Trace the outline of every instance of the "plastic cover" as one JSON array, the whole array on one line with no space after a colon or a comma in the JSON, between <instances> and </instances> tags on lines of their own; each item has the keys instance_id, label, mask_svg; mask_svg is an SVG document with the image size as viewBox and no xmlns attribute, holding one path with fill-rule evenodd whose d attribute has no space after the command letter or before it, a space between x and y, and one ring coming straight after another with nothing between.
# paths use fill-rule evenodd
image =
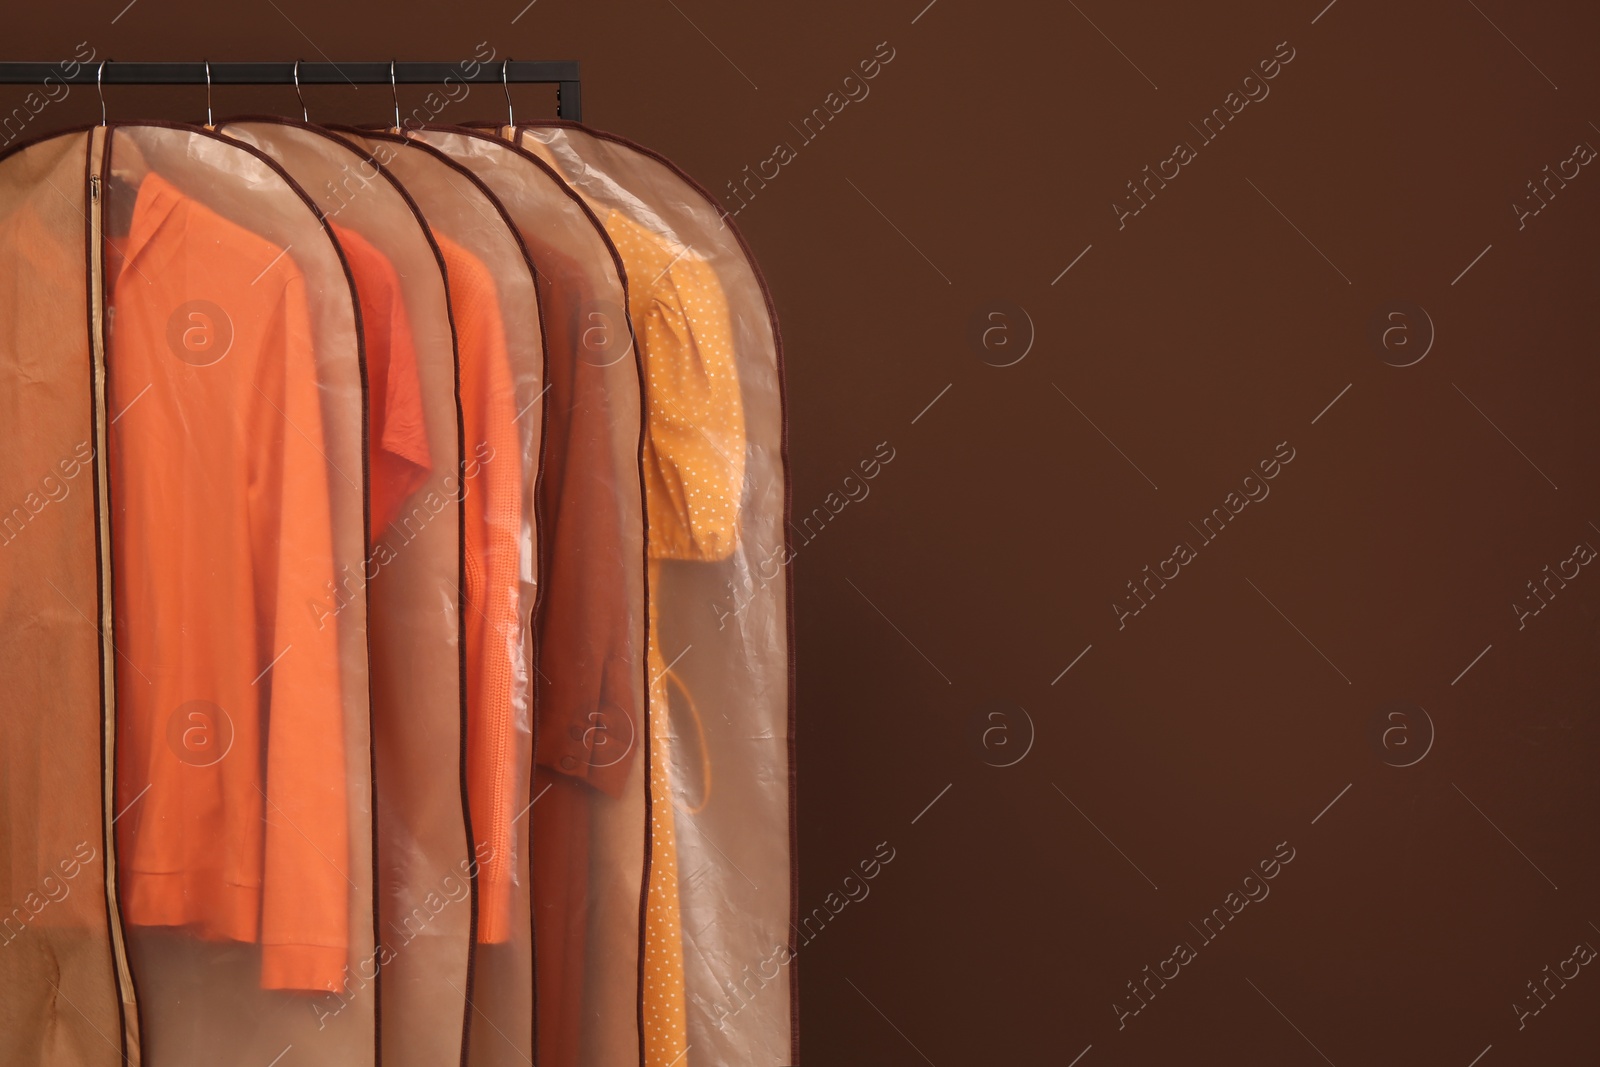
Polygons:
<instances>
[{"instance_id":1,"label":"plastic cover","mask_svg":"<svg viewBox=\"0 0 1600 1067\"><path fill-rule=\"evenodd\" d=\"M88 293L90 132L79 130L13 150L0 159L0 348L0 424L8 429L0 456L0 666L7 707L0 717L0 977L0 1062L48 1067L108 1067L124 1062L114 918L108 922L106 839L112 819L102 757L108 710L102 700L100 552L97 496L104 483L100 473Z\"/></svg>"},{"instance_id":2,"label":"plastic cover","mask_svg":"<svg viewBox=\"0 0 1600 1067\"><path fill-rule=\"evenodd\" d=\"M641 1058L640 1014L641 897L647 862L649 795L645 775L649 740L645 706L646 630L643 492L640 478L641 368L632 340L621 263L593 214L547 165L500 139L456 128L425 128L409 132L473 171L505 206L536 263L550 365L545 463L540 493L544 558L538 625L537 753L532 814L538 1063L543 1067L635 1067Z\"/></svg>"},{"instance_id":3,"label":"plastic cover","mask_svg":"<svg viewBox=\"0 0 1600 1067\"><path fill-rule=\"evenodd\" d=\"M497 200L469 173L424 145L380 132L340 130L339 134L365 149L403 185L429 225L444 257L449 296L458 337L465 516L469 807L477 876L474 942L466 990L469 1064L523 1064L533 1060L533 956L528 835L533 741L531 621L536 601L538 548L535 497L543 435L545 356L532 264Z\"/></svg>"},{"instance_id":4,"label":"plastic cover","mask_svg":"<svg viewBox=\"0 0 1600 1067\"><path fill-rule=\"evenodd\" d=\"M455 338L439 253L425 224L400 186L367 154L333 133L303 124L269 119L223 122L218 131L252 145L282 165L323 210L351 269L361 306L369 383L370 534L364 570L354 581L366 584L370 611L371 688L378 902L379 1021L383 1062L390 1067L427 1067L456 1061L462 1046L472 922L473 864L466 817L465 735L466 723L462 629L462 500Z\"/></svg>"},{"instance_id":5,"label":"plastic cover","mask_svg":"<svg viewBox=\"0 0 1600 1067\"><path fill-rule=\"evenodd\" d=\"M344 261L305 195L261 156L202 129L147 125L111 126L100 181L107 382L109 499L116 713L115 790L118 890L147 1063L178 1066L271 1061L292 1045L296 1063L341 1065L374 1063L372 834L365 590L358 581L365 553L365 382L357 313Z\"/></svg>"},{"instance_id":6,"label":"plastic cover","mask_svg":"<svg viewBox=\"0 0 1600 1067\"><path fill-rule=\"evenodd\" d=\"M665 160L630 144L574 124L520 127L516 142L547 161L587 200L614 240L628 271L631 316L647 371L645 477L649 521L652 711L670 700L671 716L653 715L657 804L644 1006L652 1067L781 1065L794 1062L793 983L792 729L786 526L787 498L781 356L772 306L743 242L714 201ZM674 1027L678 996L684 998L686 1025ZM681 994L671 972L681 950Z\"/></svg>"}]
</instances>

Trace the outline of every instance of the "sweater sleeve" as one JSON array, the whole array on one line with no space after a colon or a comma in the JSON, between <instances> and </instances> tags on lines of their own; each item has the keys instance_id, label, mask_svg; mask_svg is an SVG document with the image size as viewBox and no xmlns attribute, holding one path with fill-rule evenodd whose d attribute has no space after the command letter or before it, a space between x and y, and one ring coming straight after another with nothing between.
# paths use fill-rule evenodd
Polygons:
<instances>
[{"instance_id":1,"label":"sweater sleeve","mask_svg":"<svg viewBox=\"0 0 1600 1067\"><path fill-rule=\"evenodd\" d=\"M268 723L264 817L266 825L262 904L262 986L271 990L337 990L348 951L348 823L344 731L337 623L318 619L306 606L320 601L335 576L329 462L326 458L318 371L303 282L291 278L263 334L261 392L278 411L268 467L257 481L256 534L273 540L257 546L262 635L269 635L274 661L258 684L267 686Z\"/></svg>"}]
</instances>

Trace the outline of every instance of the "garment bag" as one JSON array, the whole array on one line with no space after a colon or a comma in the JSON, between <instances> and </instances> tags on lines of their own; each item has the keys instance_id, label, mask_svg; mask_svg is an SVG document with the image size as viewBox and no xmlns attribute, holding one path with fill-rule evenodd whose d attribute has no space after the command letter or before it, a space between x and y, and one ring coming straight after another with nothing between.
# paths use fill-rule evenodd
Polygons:
<instances>
[{"instance_id":1,"label":"garment bag","mask_svg":"<svg viewBox=\"0 0 1600 1067\"><path fill-rule=\"evenodd\" d=\"M111 605L104 575L104 399L93 334L97 302L89 299L91 180L100 181L90 162L105 131L76 131L14 148L0 159L0 351L0 424L7 428L7 445L0 452L0 671L6 706L0 717L0 989L0 1062L51 1067L111 1067L138 1053L124 1037L123 997L131 994L121 950L115 896L107 892L109 836L115 815L107 777L113 699L109 627L102 620ZM129 1039L137 1019L129 1006Z\"/></svg>"},{"instance_id":2,"label":"garment bag","mask_svg":"<svg viewBox=\"0 0 1600 1067\"><path fill-rule=\"evenodd\" d=\"M360 582L366 537L365 378L357 307L345 262L313 205L284 173L254 150L192 126L112 125L99 178L100 269L105 305L110 564L116 700L115 791L118 890L147 1062L165 1067L273 1060L292 1046L297 1064L371 1064L375 1057L374 928L366 593Z\"/></svg>"},{"instance_id":3,"label":"garment bag","mask_svg":"<svg viewBox=\"0 0 1600 1067\"><path fill-rule=\"evenodd\" d=\"M647 370L645 471L649 528L652 710L670 705L670 715L652 715L656 804L644 1006L652 1044L648 1067L742 1067L790 1064L796 1059L792 1001L794 988L791 627L788 602L787 485L780 344L772 304L742 239L713 199L670 163L640 147L574 124L550 123L518 128L516 142L547 161L586 199L611 236L627 268L633 325Z\"/></svg>"},{"instance_id":4,"label":"garment bag","mask_svg":"<svg viewBox=\"0 0 1600 1067\"><path fill-rule=\"evenodd\" d=\"M431 234L404 190L368 154L331 132L298 123L270 119L223 122L218 131L256 147L281 164L323 210L352 270L361 308L368 371L371 510L365 568L353 581L368 585L378 894L379 1023L385 1067L427 1067L458 1061L463 1037L475 874L466 820L464 643L462 639L462 479L455 343L440 254Z\"/></svg>"},{"instance_id":5,"label":"garment bag","mask_svg":"<svg viewBox=\"0 0 1600 1067\"><path fill-rule=\"evenodd\" d=\"M544 427L545 357L532 262L499 203L472 174L426 146L392 134L342 129L336 132L365 150L402 184L425 218L443 255L458 343L463 440L463 508L465 513L468 735L466 764L478 887L466 1017L469 1064L526 1064L533 1059L534 967L530 909L529 822L533 738L531 621L536 607L538 543L536 492Z\"/></svg>"},{"instance_id":6,"label":"garment bag","mask_svg":"<svg viewBox=\"0 0 1600 1067\"><path fill-rule=\"evenodd\" d=\"M646 618L643 495L640 475L641 370L628 322L622 263L588 208L542 161L491 135L454 128L425 128L409 132L474 171L503 203L535 260L550 363L545 468L540 490L544 563L537 635L535 806L531 810L539 1056L540 1067L636 1067L641 1055L639 1026L641 901L647 842Z\"/></svg>"}]
</instances>

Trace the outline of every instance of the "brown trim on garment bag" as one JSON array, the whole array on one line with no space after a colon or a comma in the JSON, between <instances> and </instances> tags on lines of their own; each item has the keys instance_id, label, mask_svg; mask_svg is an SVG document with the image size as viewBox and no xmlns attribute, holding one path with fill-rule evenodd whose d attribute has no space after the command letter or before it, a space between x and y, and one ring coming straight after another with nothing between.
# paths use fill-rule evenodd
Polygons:
<instances>
[{"instance_id":1,"label":"brown trim on garment bag","mask_svg":"<svg viewBox=\"0 0 1600 1067\"><path fill-rule=\"evenodd\" d=\"M211 139L256 158L281 179L287 189L297 195L312 212L336 256L345 277L352 311L361 394L361 420L359 441L362 466L362 536L364 545L370 522L370 459L367 445L369 429L369 388L363 324L358 296L351 268L322 211L278 163L255 148L204 127L165 121L146 121L135 123L111 123L107 128L108 142L112 131L121 128L151 128L170 129ZM381 1067L381 969L374 974L373 1040L374 1044L374 1067ZM371 727L370 680L366 703L369 749L370 807L376 810L376 754ZM375 945L379 934L377 924L380 884L378 879L376 840L374 836L371 907ZM365 581L362 586L363 617L371 608ZM363 639L366 649L366 663L369 680L372 665L370 644ZM108 143L106 164L108 174L110 152Z\"/></svg>"},{"instance_id":2,"label":"brown trim on garment bag","mask_svg":"<svg viewBox=\"0 0 1600 1067\"><path fill-rule=\"evenodd\" d=\"M137 1066L140 1062L139 1033L139 1005L126 953L115 868L114 835L106 818L106 787L115 769L108 766L108 693L114 695L115 664L108 665L104 653L105 635L103 627L95 627L100 643L96 656L100 699L100 779L103 864L105 875L102 885L112 969L112 985L116 992L120 1032L118 1047L120 1062ZM95 441L95 488L93 512L96 555L96 616L104 620L109 566L105 528L109 520L101 504L101 491L109 487L109 478L101 474L105 450L100 447L98 409L99 388L95 363L97 343L104 353L104 330L95 330L95 229L91 215L85 215L84 246L86 331L89 348L88 384L90 433ZM13 144L0 153L0 163L49 141L83 135L84 188L87 204L93 208L96 185L104 193L109 127L82 125L62 130L43 132ZM96 129L103 129L101 173L95 173L91 167ZM128 1001L134 1004L134 1047L129 1047ZM128 985L122 981L123 967L128 969Z\"/></svg>"},{"instance_id":3,"label":"brown trim on garment bag","mask_svg":"<svg viewBox=\"0 0 1600 1067\"><path fill-rule=\"evenodd\" d=\"M110 472L109 447L102 449L99 411L102 399L110 396L108 346L104 307L104 202L111 166L111 139L109 127L103 133L99 174L86 175L92 219L101 219L100 225L86 224L88 307L91 335L90 341L91 427L96 449L95 533L97 618L104 620L111 631L104 636L115 650L115 629L107 592L114 589L114 572L110 533ZM115 660L100 656L101 720L101 787L103 794L110 783L110 798L102 797L103 844L106 875L106 906L115 985L118 991L119 1039L124 1062L142 1063L143 1020L121 917L123 912L115 859L115 815L107 822L104 812L115 807L115 754L107 751L107 736L116 730L114 702L108 703L107 694L115 694ZM94 129L87 132L86 162L92 166ZM131 1000L134 1015L130 1032L126 1000ZM101 516L101 497L105 499L107 515ZM129 1038L131 1032L135 1046L130 1059ZM109 444L109 422L104 432Z\"/></svg>"},{"instance_id":4,"label":"brown trim on garment bag","mask_svg":"<svg viewBox=\"0 0 1600 1067\"><path fill-rule=\"evenodd\" d=\"M799 979L797 931L799 909L798 842L795 707L796 686L792 566L794 558L790 521L792 513L792 486L788 442L788 407L784 351L775 304L769 287L745 237L729 215L707 189L665 156L626 138L567 120L551 120L520 124L520 128L567 128L626 147L654 160L673 173L717 209L719 216L734 236L751 269L765 301L773 336L780 405L780 460L784 478L783 522L785 566L792 570L785 584L785 609L788 670L788 750L791 922L789 946L791 1040L790 1067L799 1066Z\"/></svg>"},{"instance_id":5,"label":"brown trim on garment bag","mask_svg":"<svg viewBox=\"0 0 1600 1067\"><path fill-rule=\"evenodd\" d=\"M216 128L243 123L271 123L313 132L344 148L370 164L393 186L413 213L436 260L444 284L446 314L450 326L459 486L465 487L466 450L464 420L461 403L461 378L458 337L453 306L448 297L448 270L432 230L408 189L365 149L326 128L277 116L245 116L226 118ZM458 654L459 721L458 774L467 855L469 862L469 935L466 964L468 993L474 964L478 913L478 879L468 793L467 754L467 658L464 592L466 523L465 510L458 498L457 515L458 550L457 555L456 596ZM460 1065L467 1067L471 1004L464 996ZM375 800L372 811L375 873L377 860L378 808ZM374 770L374 798L378 789ZM375 931L378 919L374 914Z\"/></svg>"},{"instance_id":6,"label":"brown trim on garment bag","mask_svg":"<svg viewBox=\"0 0 1600 1067\"><path fill-rule=\"evenodd\" d=\"M326 129L350 133L367 138L406 145L434 157L462 176L482 194L496 211L509 232L528 267L537 292L539 275L526 246L503 204L481 180L468 169L426 143L389 132L390 128L371 129L345 125L334 125ZM473 914L471 937L469 944L469 965L465 995L466 1006L463 1034L463 1066L470 1044L473 980L473 962L475 958L477 935L477 917L476 874L474 874ZM467 802L466 751L463 746L462 763L463 801ZM535 538L542 544L542 530L538 525L540 515L534 495ZM548 354L543 337L543 324L541 318L541 347L545 365L540 372L547 375ZM530 807L533 780L531 752L530 753ZM457 409L460 413L459 366L458 362ZM538 468L542 472L542 440ZM463 661L465 665L465 641L463 636ZM463 554L465 553L463 512ZM463 674L463 692L465 692L465 674ZM540 594L536 586L536 603ZM465 448L463 427L462 448ZM541 438L543 433L543 420L541 420ZM530 1018L530 1028L535 1023Z\"/></svg>"},{"instance_id":7,"label":"brown trim on garment bag","mask_svg":"<svg viewBox=\"0 0 1600 1067\"><path fill-rule=\"evenodd\" d=\"M642 352L632 325L626 269L620 255L600 220L582 197L545 161L513 142L474 127L437 124L418 127L422 129L474 137L508 149L515 155L532 163L549 176L556 186L572 200L594 227L611 257L622 291L622 309L640 385L640 418L637 457L639 480L643 565L646 576L649 568L649 529L643 477L646 432L645 373ZM644 737L641 753L645 765L644 846L640 900L636 1006L640 1064L645 1064L646 1044L643 989L645 980L646 932L649 891L653 862L653 794L651 770L652 748L649 663L647 655L643 657L643 721L639 731ZM642 584L645 648L649 645L650 590L647 576ZM537 918L530 892L530 922Z\"/></svg>"}]
</instances>

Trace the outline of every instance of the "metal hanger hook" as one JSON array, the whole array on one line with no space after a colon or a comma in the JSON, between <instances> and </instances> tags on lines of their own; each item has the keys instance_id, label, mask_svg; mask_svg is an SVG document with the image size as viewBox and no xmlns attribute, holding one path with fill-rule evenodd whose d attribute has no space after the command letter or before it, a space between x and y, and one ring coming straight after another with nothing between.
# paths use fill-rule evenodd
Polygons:
<instances>
[{"instance_id":1,"label":"metal hanger hook","mask_svg":"<svg viewBox=\"0 0 1600 1067\"><path fill-rule=\"evenodd\" d=\"M502 82L507 104L507 126L515 126L511 96L509 92L508 71L510 56L502 62Z\"/></svg>"},{"instance_id":2,"label":"metal hanger hook","mask_svg":"<svg viewBox=\"0 0 1600 1067\"><path fill-rule=\"evenodd\" d=\"M309 116L308 109L304 100L299 78L299 72L301 60L297 58L294 64L293 71L293 81L299 101L302 107L302 120L309 123Z\"/></svg>"},{"instance_id":3,"label":"metal hanger hook","mask_svg":"<svg viewBox=\"0 0 1600 1067\"><path fill-rule=\"evenodd\" d=\"M396 62L392 58L390 66L391 89L394 108L394 130L399 133L401 127L400 118L400 112L396 81Z\"/></svg>"},{"instance_id":4,"label":"metal hanger hook","mask_svg":"<svg viewBox=\"0 0 1600 1067\"><path fill-rule=\"evenodd\" d=\"M102 60L97 69L96 86L102 113L102 120L100 125L103 127L107 125L107 116L106 105L103 90L103 76L106 65L110 60L107 58Z\"/></svg>"},{"instance_id":5,"label":"metal hanger hook","mask_svg":"<svg viewBox=\"0 0 1600 1067\"><path fill-rule=\"evenodd\" d=\"M209 60L204 60L204 66L207 92L206 96L207 114L207 120L206 124L208 128L213 126L212 97L212 84Z\"/></svg>"}]
</instances>

